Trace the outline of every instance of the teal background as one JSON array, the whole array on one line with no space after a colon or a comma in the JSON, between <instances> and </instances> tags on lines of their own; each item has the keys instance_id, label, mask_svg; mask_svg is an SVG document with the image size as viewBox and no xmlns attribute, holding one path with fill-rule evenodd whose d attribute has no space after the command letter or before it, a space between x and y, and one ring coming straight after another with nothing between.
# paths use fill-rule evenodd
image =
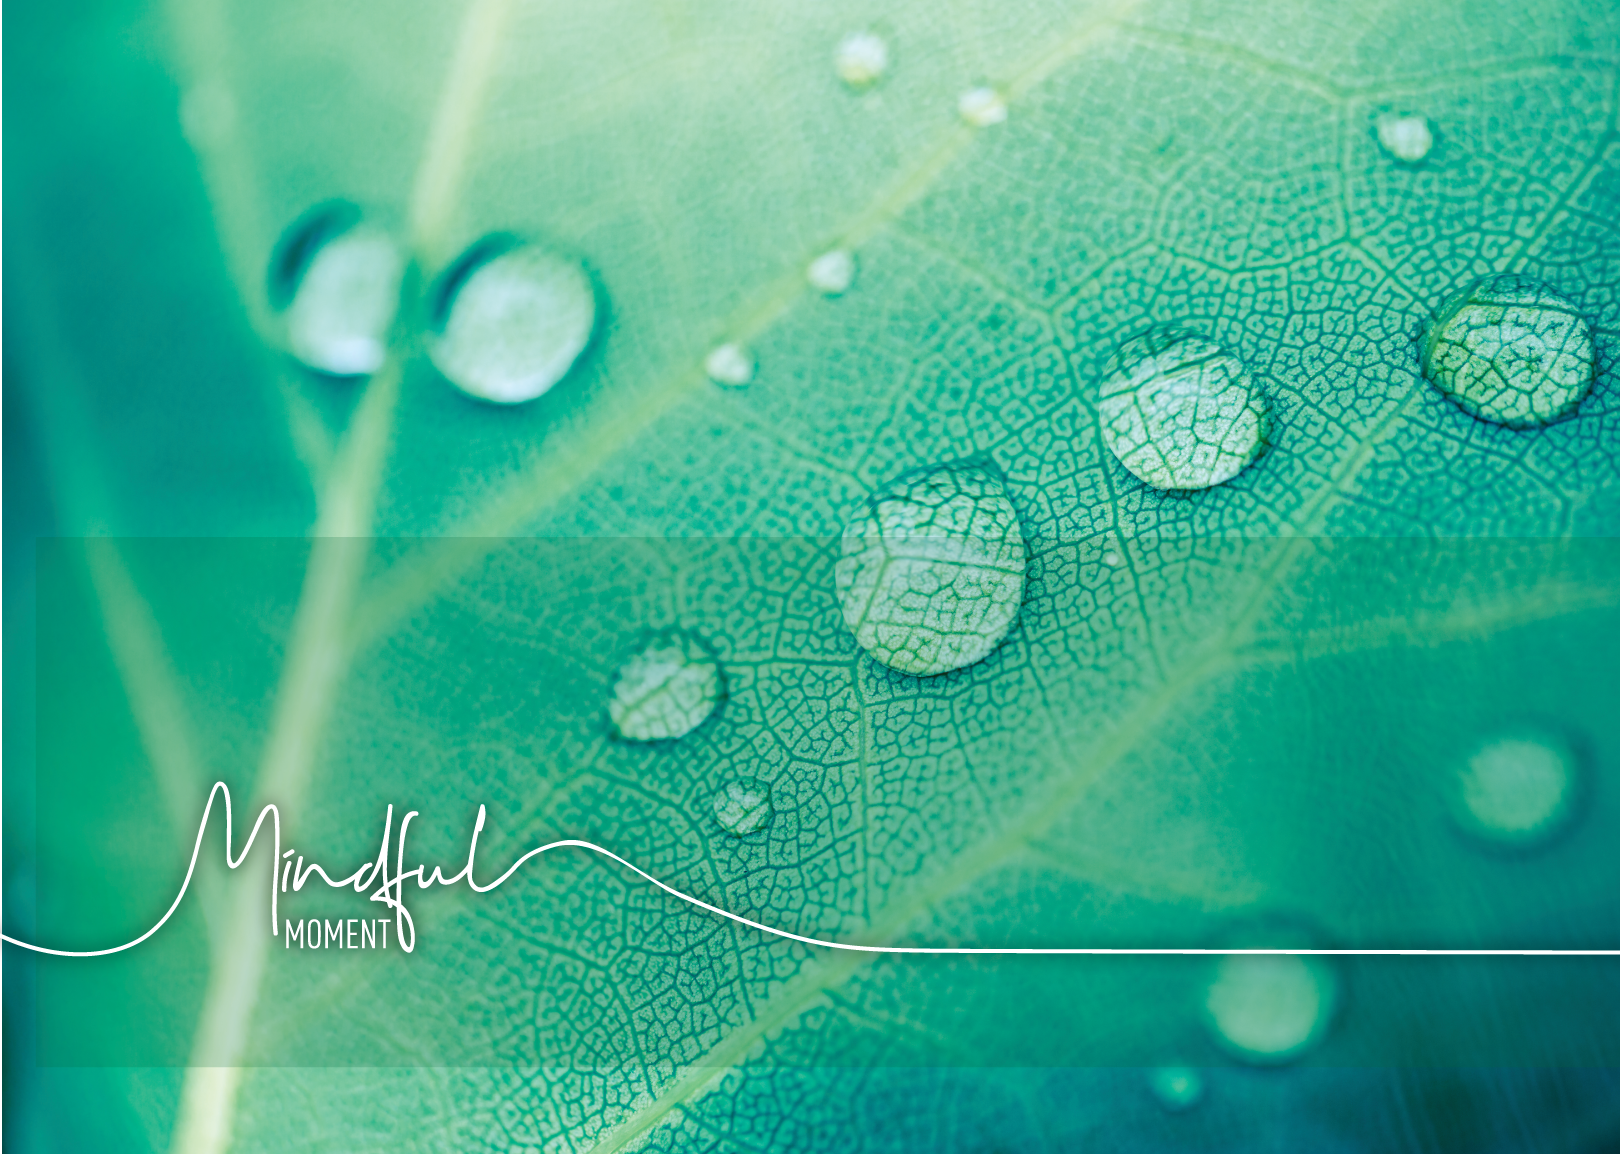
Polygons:
<instances>
[{"instance_id":1,"label":"teal background","mask_svg":"<svg viewBox=\"0 0 1620 1154\"><path fill-rule=\"evenodd\" d=\"M308 735L308 787L288 799L289 843L350 868L371 851L384 805L418 807L414 851L455 865L478 803L491 807L486 861L553 836L584 836L729 909L803 932L906 944L1207 945L1303 932L1334 946L1594 948L1619 945L1615 528L1620 519L1615 389L1620 43L1612 5L1142 5L1108 17L1082 6L894 6L874 17L897 48L892 79L857 99L832 77L831 46L875 15L859 8L475 6L498 32L446 209L412 211L466 12L446 5L13 6L5 78L5 919L8 933L58 946L103 946L143 931L173 896L207 783L225 779L245 807L276 734ZM1248 1069L1220 1052L1199 1022L1202 963L1153 959L837 959L734 932L602 865L553 859L489 896L421 895L415 956L270 956L232 1110L233 1150L655 1149L1600 1150L1618 1140L1613 961L1346 959L1343 1008L1322 1045L1283 1069ZM603 288L606 317L579 368L537 403L508 411L466 402L416 354L407 310L395 361L370 388L308 376L279 354L262 271L280 230L314 202L341 195L413 238L424 279L484 232L509 228L581 255ZM203 893L154 942L109 960L6 958L6 1143L20 1150L169 1150L211 967ZM925 682L873 667L841 628L830 580L849 505L906 469L976 455L997 463L1031 545L1030 589L1010 641L979 666ZM1280 421L1271 449L1229 485L1187 497L1144 491L1095 440L1094 386L1113 343L1150 319L1196 322L1252 365ZM1418 377L1413 339L1456 284L1510 266L1547 279L1593 323L1599 378L1576 417L1545 430L1506 431L1468 419ZM1537 854L1485 853L1448 821L1446 775L1481 736L1526 721L1570 735L1587 772L1578 822ZM654 630L679 623L716 647L729 687L717 716L680 743L641 748L611 739L603 712L614 669ZM777 812L767 831L735 842L712 828L712 790L739 774L771 781ZM1439 143L1422 166L1395 165L1373 143L1373 118L1391 108L1431 116ZM1147 1095L1143 1069L1170 1061L1206 1068L1206 1101L1170 1116ZM697 369L712 344L740 336L760 357L754 385L721 393ZM803 264L836 242L857 250L856 285L834 301L802 288ZM981 81L1010 89L1009 122L975 134L955 122L956 93ZM231 92L231 131L182 133L185 93ZM340 667L292 723L281 713L326 640ZM358 572L313 566L310 533L335 529L358 542ZM262 876L228 877L207 842L216 911ZM289 916L360 916L366 903L328 895ZM335 607L297 633L309 572Z\"/></svg>"}]
</instances>

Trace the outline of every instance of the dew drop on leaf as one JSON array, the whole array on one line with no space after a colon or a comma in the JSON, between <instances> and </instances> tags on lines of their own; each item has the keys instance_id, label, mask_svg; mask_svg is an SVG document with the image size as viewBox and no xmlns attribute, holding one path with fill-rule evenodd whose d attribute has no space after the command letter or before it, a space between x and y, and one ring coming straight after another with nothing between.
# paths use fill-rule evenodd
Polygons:
<instances>
[{"instance_id":1,"label":"dew drop on leaf","mask_svg":"<svg viewBox=\"0 0 1620 1154\"><path fill-rule=\"evenodd\" d=\"M1266 431L1266 407L1245 364L1204 336L1173 326L1159 326L1124 343L1109 362L1099 396L1103 442L1126 469L1145 483L1164 490L1202 489L1225 482L1245 468L1262 449Z\"/></svg>"},{"instance_id":2,"label":"dew drop on leaf","mask_svg":"<svg viewBox=\"0 0 1620 1154\"><path fill-rule=\"evenodd\" d=\"M431 360L450 382L474 398L502 404L526 403L544 394L567 374L589 342L597 314L595 294L589 277L579 263L537 244L498 249L492 257L483 245L464 257L447 276L428 349Z\"/></svg>"},{"instance_id":3,"label":"dew drop on leaf","mask_svg":"<svg viewBox=\"0 0 1620 1154\"><path fill-rule=\"evenodd\" d=\"M761 828L770 820L773 813L769 785L751 777L728 782L715 795L713 801L714 812L721 827L727 833L740 838Z\"/></svg>"},{"instance_id":4,"label":"dew drop on leaf","mask_svg":"<svg viewBox=\"0 0 1620 1154\"><path fill-rule=\"evenodd\" d=\"M359 212L350 205L315 211L294 227L280 245L271 272L271 299L285 307L284 321L288 352L310 369L337 376L367 375L380 369L386 357L388 333L397 310L405 259L398 245L385 232L360 220Z\"/></svg>"},{"instance_id":5,"label":"dew drop on leaf","mask_svg":"<svg viewBox=\"0 0 1620 1154\"><path fill-rule=\"evenodd\" d=\"M1316 957L1284 954L1244 954L1221 956L1205 995L1205 1011L1216 1040L1238 1057L1255 1063L1280 1062L1296 1057L1320 1039L1331 1020L1338 1001L1339 985L1335 971Z\"/></svg>"},{"instance_id":6,"label":"dew drop on leaf","mask_svg":"<svg viewBox=\"0 0 1620 1154\"><path fill-rule=\"evenodd\" d=\"M1452 297L1428 327L1423 339L1422 364L1427 379L1474 417L1515 428L1530 428L1548 424L1573 413L1593 383L1593 343L1589 327L1574 304L1543 283L1528 276L1510 273L1485 276Z\"/></svg>"},{"instance_id":7,"label":"dew drop on leaf","mask_svg":"<svg viewBox=\"0 0 1620 1154\"><path fill-rule=\"evenodd\" d=\"M1406 163L1415 164L1423 160L1430 152L1434 143L1433 131L1428 120L1422 116L1396 113L1382 114L1375 123L1376 137L1381 148L1393 158Z\"/></svg>"},{"instance_id":8,"label":"dew drop on leaf","mask_svg":"<svg viewBox=\"0 0 1620 1154\"><path fill-rule=\"evenodd\" d=\"M1204 1079L1200 1071L1194 1068L1182 1066L1167 1066L1154 1069L1148 1075L1149 1087L1154 1096L1165 1109L1172 1112L1178 1112L1192 1108L1202 1099L1204 1092Z\"/></svg>"},{"instance_id":9,"label":"dew drop on leaf","mask_svg":"<svg viewBox=\"0 0 1620 1154\"><path fill-rule=\"evenodd\" d=\"M682 631L670 631L660 635L618 670L609 705L610 718L619 735L633 741L654 741L678 738L692 731L711 715L720 699L723 687L719 665L711 654L695 639Z\"/></svg>"},{"instance_id":10,"label":"dew drop on leaf","mask_svg":"<svg viewBox=\"0 0 1620 1154\"><path fill-rule=\"evenodd\" d=\"M1459 821L1467 831L1493 843L1520 847L1544 842L1562 829L1572 814L1578 782L1578 759L1569 745L1557 736L1527 730L1497 735L1479 744L1457 768L1455 784L1455 810Z\"/></svg>"},{"instance_id":11,"label":"dew drop on leaf","mask_svg":"<svg viewBox=\"0 0 1620 1154\"><path fill-rule=\"evenodd\" d=\"M890 64L890 55L887 43L880 35L871 31L857 31L846 36L839 42L834 55L835 68L840 79L854 91L863 91L878 83L884 76Z\"/></svg>"},{"instance_id":12,"label":"dew drop on leaf","mask_svg":"<svg viewBox=\"0 0 1620 1154\"><path fill-rule=\"evenodd\" d=\"M879 662L902 672L928 677L964 667L983 659L1004 640L1018 613L1024 586L1026 555L1017 515L998 476L982 466L961 464L903 476L871 498L845 528L834 580L843 618L860 646Z\"/></svg>"},{"instance_id":13,"label":"dew drop on leaf","mask_svg":"<svg viewBox=\"0 0 1620 1154\"><path fill-rule=\"evenodd\" d=\"M964 121L974 127L987 127L1003 123L1007 118L1007 107L1003 96L992 87L980 86L967 90L958 99L958 112Z\"/></svg>"},{"instance_id":14,"label":"dew drop on leaf","mask_svg":"<svg viewBox=\"0 0 1620 1154\"><path fill-rule=\"evenodd\" d=\"M835 249L818 256L809 264L806 274L809 284L824 295L835 296L847 291L853 281L856 269L854 256L848 249Z\"/></svg>"},{"instance_id":15,"label":"dew drop on leaf","mask_svg":"<svg viewBox=\"0 0 1620 1154\"><path fill-rule=\"evenodd\" d=\"M753 355L737 343L725 343L712 350L704 360L704 372L714 383L729 387L744 387L752 381L756 367Z\"/></svg>"}]
</instances>

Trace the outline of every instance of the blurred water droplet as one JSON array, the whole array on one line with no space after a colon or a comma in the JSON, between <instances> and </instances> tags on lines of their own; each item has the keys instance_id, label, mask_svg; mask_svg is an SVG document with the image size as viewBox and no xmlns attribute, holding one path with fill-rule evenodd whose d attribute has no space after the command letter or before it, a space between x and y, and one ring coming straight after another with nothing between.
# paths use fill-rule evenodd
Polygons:
<instances>
[{"instance_id":1,"label":"blurred water droplet","mask_svg":"<svg viewBox=\"0 0 1620 1154\"><path fill-rule=\"evenodd\" d=\"M1107 366L1099 397L1103 442L1128 471L1151 486L1168 490L1200 489L1226 482L1250 463L1262 448L1266 429L1266 408L1246 366L1211 340L1176 326L1160 326L1124 343Z\"/></svg>"},{"instance_id":2,"label":"blurred water droplet","mask_svg":"<svg viewBox=\"0 0 1620 1154\"><path fill-rule=\"evenodd\" d=\"M234 133L237 121L236 103L230 91L221 81L212 79L202 81L187 90L182 97L179 109L182 132L190 144L200 152L223 144Z\"/></svg>"},{"instance_id":3,"label":"blurred water droplet","mask_svg":"<svg viewBox=\"0 0 1620 1154\"><path fill-rule=\"evenodd\" d=\"M718 662L696 639L681 631L666 631L618 670L609 707L610 719L621 736L634 741L653 741L677 738L687 734L708 718L720 700L723 684Z\"/></svg>"},{"instance_id":4,"label":"blurred water droplet","mask_svg":"<svg viewBox=\"0 0 1620 1154\"><path fill-rule=\"evenodd\" d=\"M1205 1087L1202 1073L1195 1068L1180 1066L1170 1066L1154 1069L1149 1074L1149 1086L1155 1097L1165 1109L1174 1112L1190 1109L1202 1099Z\"/></svg>"},{"instance_id":5,"label":"blurred water droplet","mask_svg":"<svg viewBox=\"0 0 1620 1154\"><path fill-rule=\"evenodd\" d=\"M1514 428L1540 427L1573 413L1593 384L1593 343L1589 327L1574 304L1543 283L1527 276L1509 273L1484 277L1453 296L1427 328L1421 350L1425 376L1464 410L1477 417Z\"/></svg>"},{"instance_id":6,"label":"blurred water droplet","mask_svg":"<svg viewBox=\"0 0 1620 1154\"><path fill-rule=\"evenodd\" d=\"M1428 120L1422 116L1385 113L1378 118L1375 125L1376 136L1379 144L1391 157L1404 162L1415 164L1424 159L1432 149L1434 141L1432 129Z\"/></svg>"},{"instance_id":7,"label":"blurred water droplet","mask_svg":"<svg viewBox=\"0 0 1620 1154\"><path fill-rule=\"evenodd\" d=\"M752 355L740 345L735 343L725 343L713 349L705 359L704 368L706 375L717 384L730 387L740 387L752 382L756 366Z\"/></svg>"},{"instance_id":8,"label":"blurred water droplet","mask_svg":"<svg viewBox=\"0 0 1620 1154\"><path fill-rule=\"evenodd\" d=\"M1458 768L1455 783L1455 811L1464 829L1493 843L1522 848L1545 842L1563 829L1573 813L1578 784L1579 761L1571 746L1556 736L1527 729L1495 736L1481 743Z\"/></svg>"},{"instance_id":9,"label":"blurred water droplet","mask_svg":"<svg viewBox=\"0 0 1620 1154\"><path fill-rule=\"evenodd\" d=\"M854 255L846 249L835 249L815 258L807 268L807 279L812 287L826 295L839 295L846 291L853 282L856 269Z\"/></svg>"},{"instance_id":10,"label":"blurred water droplet","mask_svg":"<svg viewBox=\"0 0 1620 1154\"><path fill-rule=\"evenodd\" d=\"M272 303L283 307L287 346L292 355L313 370L338 376L366 375L380 369L386 357L388 333L397 310L406 257L388 234L361 221L359 210L350 205L333 205L314 210L287 232L273 260L270 281Z\"/></svg>"},{"instance_id":11,"label":"blurred water droplet","mask_svg":"<svg viewBox=\"0 0 1620 1154\"><path fill-rule=\"evenodd\" d=\"M450 382L474 398L502 404L524 403L542 396L567 374L590 341L596 314L595 290L580 263L536 244L504 248L485 243L469 251L445 276L435 317L439 331L429 340L429 358Z\"/></svg>"},{"instance_id":12,"label":"blurred water droplet","mask_svg":"<svg viewBox=\"0 0 1620 1154\"><path fill-rule=\"evenodd\" d=\"M1116 551L1109 549L1102 554L1101 560L1104 565L1117 568L1123 564L1123 557Z\"/></svg>"},{"instance_id":13,"label":"blurred water droplet","mask_svg":"<svg viewBox=\"0 0 1620 1154\"><path fill-rule=\"evenodd\" d=\"M1007 118L1007 108L1004 98L994 88L980 85L965 92L958 99L958 112L965 122L975 127L986 127L1003 123Z\"/></svg>"},{"instance_id":14,"label":"blurred water droplet","mask_svg":"<svg viewBox=\"0 0 1620 1154\"><path fill-rule=\"evenodd\" d=\"M1280 1062L1296 1057L1320 1040L1330 1023L1339 999L1338 974L1318 957L1280 954L1246 954L1221 956L1205 995L1205 1008L1216 1039L1238 1057L1255 1063Z\"/></svg>"},{"instance_id":15,"label":"blurred water droplet","mask_svg":"<svg viewBox=\"0 0 1620 1154\"><path fill-rule=\"evenodd\" d=\"M1003 641L1017 616L1024 586L1026 555L1016 513L998 476L983 467L963 464L903 476L871 498L845 528L834 580L844 619L859 645L881 663L905 673L929 676L968 666L984 658Z\"/></svg>"},{"instance_id":16,"label":"blurred water droplet","mask_svg":"<svg viewBox=\"0 0 1620 1154\"><path fill-rule=\"evenodd\" d=\"M862 91L878 83L885 75L890 63L890 53L886 41L877 33L870 31L859 31L847 35L839 42L834 55L835 68L840 79L853 90Z\"/></svg>"},{"instance_id":17,"label":"blurred water droplet","mask_svg":"<svg viewBox=\"0 0 1620 1154\"><path fill-rule=\"evenodd\" d=\"M769 786L763 782L750 777L726 783L716 794L713 800L714 812L721 827L729 834L740 837L762 828L771 818L773 811Z\"/></svg>"}]
</instances>

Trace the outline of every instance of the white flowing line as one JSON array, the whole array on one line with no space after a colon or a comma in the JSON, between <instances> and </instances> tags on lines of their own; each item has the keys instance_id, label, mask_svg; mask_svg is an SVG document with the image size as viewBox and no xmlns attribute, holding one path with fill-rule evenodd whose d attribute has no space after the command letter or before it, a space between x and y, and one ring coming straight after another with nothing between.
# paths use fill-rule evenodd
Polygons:
<instances>
[{"instance_id":1,"label":"white flowing line","mask_svg":"<svg viewBox=\"0 0 1620 1154\"><path fill-rule=\"evenodd\" d=\"M1053 947L897 946L844 943L797 934L739 915L679 890L604 847L585 840L567 839L548 843L526 852L495 880L485 886L474 882L469 869L464 875L474 892L485 893L505 883L527 861L560 848L581 848L612 860L671 896L707 912L768 935L814 947L860 953L911 955L1219 956L1233 955L1482 957L1499 956L1540 957L1620 957L1620 949L1508 949L1324 948L1103 947ZM97 957L123 952L149 939L173 916L185 895L193 876L215 795L225 793L226 832L225 847L227 866L233 870L243 863L266 816L275 815L279 850L279 814L274 806L265 806L236 861L231 860L231 798L225 783L216 783L205 807L186 875L177 897L160 920L138 938L113 948L85 951L56 950L0 935L4 942L41 954L64 957ZM423 881L423 866L384 883L403 887L404 877L416 875L420 889L433 883ZM483 828L482 806L477 827Z\"/></svg>"}]
</instances>

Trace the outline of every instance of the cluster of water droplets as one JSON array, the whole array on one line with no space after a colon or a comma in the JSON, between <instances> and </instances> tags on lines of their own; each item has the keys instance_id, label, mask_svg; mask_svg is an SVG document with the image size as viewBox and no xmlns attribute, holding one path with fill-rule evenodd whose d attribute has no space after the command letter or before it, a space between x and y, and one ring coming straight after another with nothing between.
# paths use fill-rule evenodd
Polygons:
<instances>
[{"instance_id":1,"label":"cluster of water droplets","mask_svg":"<svg viewBox=\"0 0 1620 1154\"><path fill-rule=\"evenodd\" d=\"M965 462L903 474L860 505L845 527L832 581L843 620L861 650L887 668L923 678L941 675L982 662L1006 639L1017 619L1026 583L1026 550L1017 514L999 474L986 464ZM1182 325L1155 325L1121 343L1104 369L1096 400L1102 443L1126 471L1159 491L1195 491L1227 483L1255 461L1267 443L1269 408L1253 374L1237 356L1203 334ZM430 311L427 354L446 379L471 396L505 405L534 400L564 378L590 343L597 317L596 291L580 262L538 245L494 239L473 247L440 276ZM1422 372L1435 387L1475 418L1518 429L1542 426L1572 414L1593 385L1593 337L1577 307L1551 287L1521 274L1498 274L1473 282L1444 303L1419 342ZM272 268L272 297L283 310L287 348L305 366L336 377L374 374L385 362L408 258L388 232L344 207L319 209L289 231ZM1205 1024L1221 1048L1246 1063L1269 1064L1294 1060L1324 1038L1342 999L1338 970L1323 958L1284 954L1232 954L1213 963L1200 1004ZM1570 824L1579 790L1579 762L1568 742L1538 729L1497 733L1455 763L1449 798L1456 823L1479 843L1520 849L1544 845ZM607 708L613 730L625 741L651 744L685 737L714 715L726 684L716 655L691 633L672 629L656 636L617 670ZM774 813L770 783L744 776L720 784L710 802L718 830L742 839L767 827ZM832 57L836 75L853 93L868 93L885 81L895 61L891 44L877 31L860 30L839 40ZM1418 113L1387 112L1373 122L1375 142L1390 158L1408 167L1424 163L1436 145L1435 126ZM1202 1072L1179 1064L1150 1071L1147 1088L1169 1112L1190 1109L1206 1094ZM850 292L859 268L853 250L839 245L813 258L803 272L808 287L829 298ZM714 384L738 389L755 381L758 363L745 342L728 339L706 354L702 371ZM962 92L956 111L973 128L989 128L1008 119L1006 96L983 84ZM1107 567L1123 566L1122 546L1110 542L1101 557Z\"/></svg>"}]
</instances>

